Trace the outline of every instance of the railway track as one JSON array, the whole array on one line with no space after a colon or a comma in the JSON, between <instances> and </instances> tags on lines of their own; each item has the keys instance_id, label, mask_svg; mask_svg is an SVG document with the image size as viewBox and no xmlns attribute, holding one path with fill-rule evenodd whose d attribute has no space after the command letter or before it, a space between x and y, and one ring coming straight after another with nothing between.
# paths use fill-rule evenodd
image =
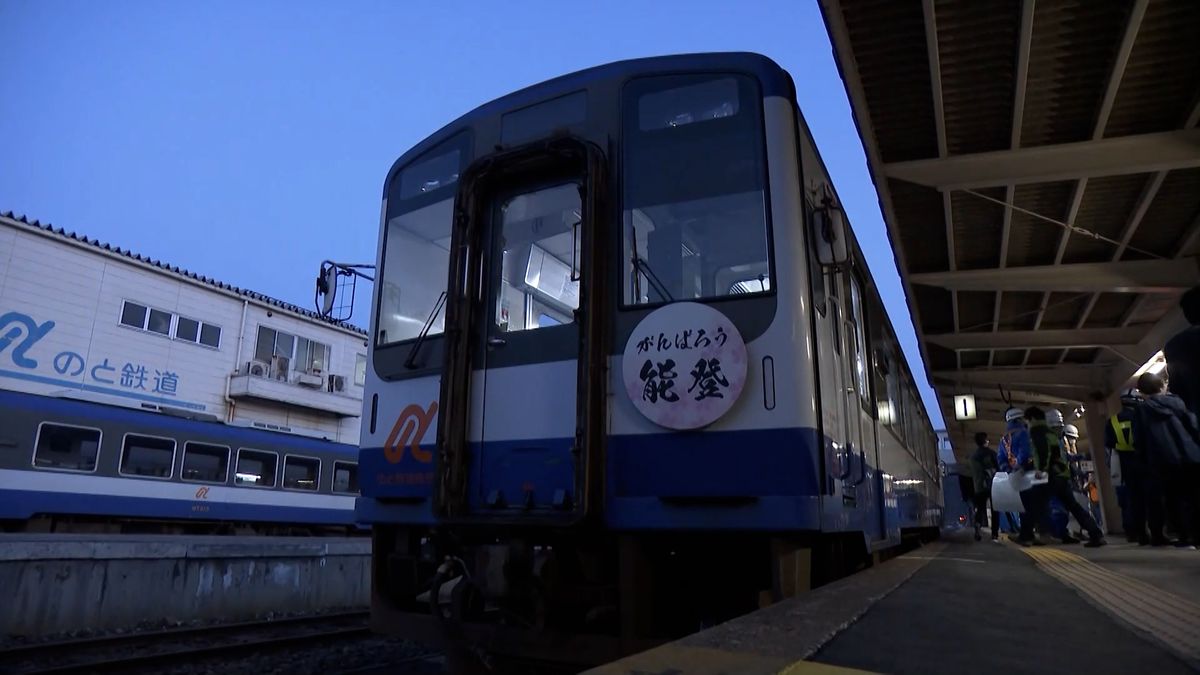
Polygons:
<instances>
[{"instance_id":1,"label":"railway track","mask_svg":"<svg viewBox=\"0 0 1200 675\"><path fill-rule=\"evenodd\" d=\"M155 631L25 645L0 651L0 673L105 673L167 668L208 658L230 658L301 646L310 647L315 644L369 636L367 611L323 615Z\"/></svg>"}]
</instances>

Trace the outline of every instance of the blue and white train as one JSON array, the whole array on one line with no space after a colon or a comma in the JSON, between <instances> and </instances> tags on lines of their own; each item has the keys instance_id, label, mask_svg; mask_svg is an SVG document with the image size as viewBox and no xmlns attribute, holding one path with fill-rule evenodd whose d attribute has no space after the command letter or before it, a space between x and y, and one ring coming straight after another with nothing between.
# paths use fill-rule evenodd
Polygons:
<instances>
[{"instance_id":1,"label":"blue and white train","mask_svg":"<svg viewBox=\"0 0 1200 675\"><path fill-rule=\"evenodd\" d=\"M700 628L844 574L911 536L933 535L941 519L942 499L934 433L874 283L797 104L792 77L766 57L737 53L660 57L614 63L550 80L481 105L419 143L396 162L385 180L360 458L363 475L357 513L374 534L373 626L409 638L480 640L494 650L591 663Z\"/></svg>"},{"instance_id":2,"label":"blue and white train","mask_svg":"<svg viewBox=\"0 0 1200 675\"><path fill-rule=\"evenodd\" d=\"M361 532L354 519L354 500L358 492L357 447L289 434L79 400L0 390L0 526L10 531L313 534Z\"/></svg>"}]
</instances>

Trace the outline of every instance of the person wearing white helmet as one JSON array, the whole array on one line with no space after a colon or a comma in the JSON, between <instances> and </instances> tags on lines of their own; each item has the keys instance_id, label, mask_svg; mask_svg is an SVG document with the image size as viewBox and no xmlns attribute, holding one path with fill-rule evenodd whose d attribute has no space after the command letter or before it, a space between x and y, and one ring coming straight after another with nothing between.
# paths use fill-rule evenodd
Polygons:
<instances>
[{"instance_id":1,"label":"person wearing white helmet","mask_svg":"<svg viewBox=\"0 0 1200 675\"><path fill-rule=\"evenodd\" d=\"M1043 411L1035 406L1025 410L1025 416L1030 422L1030 438L1034 449L1032 464L1037 471L1046 473L1049 479L1042 491L1035 488L1047 508L1050 498L1056 498L1087 532L1089 539L1085 546L1098 547L1106 544L1103 533L1091 515L1075 500L1070 484L1070 469L1062 450L1059 434L1063 426L1062 414L1056 410ZM1078 541L1067 532L1062 537L1063 543L1074 543ZM1048 509L1039 505L1039 511L1048 515Z\"/></svg>"},{"instance_id":2,"label":"person wearing white helmet","mask_svg":"<svg viewBox=\"0 0 1200 675\"><path fill-rule=\"evenodd\" d=\"M1012 473L1019 472L1023 477L1033 473L1033 454L1029 431L1026 425L1025 413L1014 407L1006 412L1006 433L1002 439L998 457L1000 470ZM1045 511L1049 499L1042 498L1043 487L1026 482L1027 487L1019 492L1024 511L1020 518L1019 534L1012 540L1023 546L1042 545L1046 542L1034 536L1035 526L1047 533Z\"/></svg>"},{"instance_id":3,"label":"person wearing white helmet","mask_svg":"<svg viewBox=\"0 0 1200 675\"><path fill-rule=\"evenodd\" d=\"M1061 438L1065 455L1071 470L1072 486L1076 499L1083 508L1087 509L1100 527L1104 529L1099 508L1098 489L1096 485L1094 476L1091 472L1085 471L1083 462L1088 458L1078 448L1079 430L1074 424L1065 424L1062 429ZM1076 526L1073 532L1075 537L1081 537L1081 525L1076 522Z\"/></svg>"}]
</instances>

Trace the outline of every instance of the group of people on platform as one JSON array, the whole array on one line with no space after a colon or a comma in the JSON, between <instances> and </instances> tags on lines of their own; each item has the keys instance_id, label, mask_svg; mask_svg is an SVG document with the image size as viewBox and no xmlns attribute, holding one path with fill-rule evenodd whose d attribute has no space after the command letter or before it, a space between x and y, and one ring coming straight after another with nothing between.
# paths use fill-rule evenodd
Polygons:
<instances>
[{"instance_id":1,"label":"group of people on platform","mask_svg":"<svg viewBox=\"0 0 1200 675\"><path fill-rule=\"evenodd\" d=\"M1121 410L1109 418L1105 430L1106 455L1120 507L1123 529L1129 542L1152 546L1168 546L1193 549L1200 545L1200 286L1185 293L1180 304L1190 326L1167 342L1164 351L1167 380L1159 372L1148 371L1139 375L1136 388L1121 393ZM990 516L992 540L998 542L1002 525L999 513L988 509L995 475L1002 472L1022 477L1020 498L1023 514L1004 513L1012 539L1023 546L1044 545L1049 535L1065 543L1077 543L1086 536L1086 547L1104 546L1099 486L1089 458L1078 449L1079 429L1065 422L1061 411L1033 406L1023 410L1012 408L1006 412L1006 431L997 450L992 450L987 433L976 433L976 448L970 458L971 480L963 490L973 492L975 539L979 541ZM1057 511L1066 511L1070 519L1051 517ZM1078 526L1073 534L1070 521Z\"/></svg>"}]
</instances>

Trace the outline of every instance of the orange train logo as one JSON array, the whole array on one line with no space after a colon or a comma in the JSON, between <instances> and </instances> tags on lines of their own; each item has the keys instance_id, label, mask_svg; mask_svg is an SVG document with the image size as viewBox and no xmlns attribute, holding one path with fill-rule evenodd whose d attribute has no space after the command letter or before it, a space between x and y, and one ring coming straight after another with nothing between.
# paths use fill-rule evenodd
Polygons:
<instances>
[{"instance_id":1,"label":"orange train logo","mask_svg":"<svg viewBox=\"0 0 1200 675\"><path fill-rule=\"evenodd\" d=\"M195 494L195 499L207 499L209 492L209 487L200 487Z\"/></svg>"},{"instance_id":2,"label":"orange train logo","mask_svg":"<svg viewBox=\"0 0 1200 675\"><path fill-rule=\"evenodd\" d=\"M437 411L438 405L436 401L431 403L426 411L416 404L411 404L404 408L397 420L384 445L384 451L387 461L392 464L399 463L403 458L407 447L415 460L422 463L430 463L432 459L432 452L421 448L420 443Z\"/></svg>"}]
</instances>

